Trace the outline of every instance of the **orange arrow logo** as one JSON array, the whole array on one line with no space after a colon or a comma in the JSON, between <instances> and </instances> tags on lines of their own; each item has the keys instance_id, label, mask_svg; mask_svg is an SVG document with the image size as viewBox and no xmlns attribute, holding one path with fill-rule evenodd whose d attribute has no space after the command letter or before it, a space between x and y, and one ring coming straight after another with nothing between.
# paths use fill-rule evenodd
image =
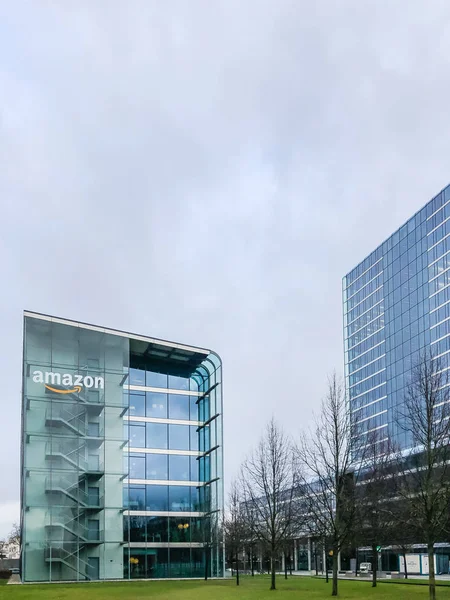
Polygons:
<instances>
[{"instance_id":1,"label":"orange arrow logo","mask_svg":"<svg viewBox=\"0 0 450 600\"><path fill-rule=\"evenodd\" d=\"M51 391L57 393L61 394L80 393L82 388L81 386L76 386L72 389L66 390L57 389L52 387L48 385L45 385L46 388Z\"/></svg>"}]
</instances>

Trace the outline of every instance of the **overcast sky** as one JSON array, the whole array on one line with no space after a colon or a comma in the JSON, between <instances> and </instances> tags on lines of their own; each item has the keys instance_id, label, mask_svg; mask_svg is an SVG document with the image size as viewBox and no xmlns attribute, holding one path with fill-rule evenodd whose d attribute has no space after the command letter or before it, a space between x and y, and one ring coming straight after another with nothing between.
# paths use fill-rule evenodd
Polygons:
<instances>
[{"instance_id":1,"label":"overcast sky","mask_svg":"<svg viewBox=\"0 0 450 600\"><path fill-rule=\"evenodd\" d=\"M22 311L28 309L214 349L223 357L226 478L230 480L272 414L293 436L309 422L324 393L327 373L343 366L341 278L347 272L450 181L450 2L444 0L158 0L63 0L0 0L0 261L1 301L0 537L19 519L19 478Z\"/></svg>"}]
</instances>

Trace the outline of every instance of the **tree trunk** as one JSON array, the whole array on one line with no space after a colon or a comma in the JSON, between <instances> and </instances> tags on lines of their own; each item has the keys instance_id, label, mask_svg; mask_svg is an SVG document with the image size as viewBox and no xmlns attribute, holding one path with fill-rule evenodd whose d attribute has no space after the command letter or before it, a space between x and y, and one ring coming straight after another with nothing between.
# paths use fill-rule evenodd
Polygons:
<instances>
[{"instance_id":1,"label":"tree trunk","mask_svg":"<svg viewBox=\"0 0 450 600\"><path fill-rule=\"evenodd\" d=\"M289 566L290 576L292 576L292 557L289 553Z\"/></svg>"},{"instance_id":2,"label":"tree trunk","mask_svg":"<svg viewBox=\"0 0 450 600\"><path fill-rule=\"evenodd\" d=\"M287 581L288 577L288 572L287 557L285 552L284 555L284 562L285 570L284 568L285 574L285 578Z\"/></svg>"},{"instance_id":3,"label":"tree trunk","mask_svg":"<svg viewBox=\"0 0 450 600\"><path fill-rule=\"evenodd\" d=\"M272 555L271 560L271 585L270 590L275 590L276 588L276 580L275 561Z\"/></svg>"},{"instance_id":4,"label":"tree trunk","mask_svg":"<svg viewBox=\"0 0 450 600\"><path fill-rule=\"evenodd\" d=\"M429 571L429 600L435 600L436 596L436 583L435 576L434 553L434 545L432 542L428 544L428 549Z\"/></svg>"},{"instance_id":5,"label":"tree trunk","mask_svg":"<svg viewBox=\"0 0 450 600\"><path fill-rule=\"evenodd\" d=\"M239 556L237 552L236 559L236 585L238 586L240 585L239 572Z\"/></svg>"},{"instance_id":6,"label":"tree trunk","mask_svg":"<svg viewBox=\"0 0 450 600\"><path fill-rule=\"evenodd\" d=\"M359 550L360 549L356 548L356 555L355 572L355 577L359 576L358 575L359 557Z\"/></svg>"},{"instance_id":7,"label":"tree trunk","mask_svg":"<svg viewBox=\"0 0 450 600\"><path fill-rule=\"evenodd\" d=\"M335 547L333 550L332 565L332 596L337 596L338 594L338 551Z\"/></svg>"},{"instance_id":8,"label":"tree trunk","mask_svg":"<svg viewBox=\"0 0 450 600\"><path fill-rule=\"evenodd\" d=\"M250 551L251 563L251 576L254 577L254 563L253 550L252 547Z\"/></svg>"},{"instance_id":9,"label":"tree trunk","mask_svg":"<svg viewBox=\"0 0 450 600\"><path fill-rule=\"evenodd\" d=\"M378 558L378 554L377 547L374 543L372 546L372 558L373 562L372 569L372 587L377 587L377 576Z\"/></svg>"},{"instance_id":10,"label":"tree trunk","mask_svg":"<svg viewBox=\"0 0 450 600\"><path fill-rule=\"evenodd\" d=\"M408 579L408 574L406 558L406 552L407 551L403 550L402 554L404 562L404 565L405 579Z\"/></svg>"},{"instance_id":11,"label":"tree trunk","mask_svg":"<svg viewBox=\"0 0 450 600\"><path fill-rule=\"evenodd\" d=\"M316 576L318 576L318 567L317 552L316 545L315 548L315 566Z\"/></svg>"},{"instance_id":12,"label":"tree trunk","mask_svg":"<svg viewBox=\"0 0 450 600\"><path fill-rule=\"evenodd\" d=\"M323 541L323 567L325 571L325 582L328 583L328 553L327 542L325 538Z\"/></svg>"},{"instance_id":13,"label":"tree trunk","mask_svg":"<svg viewBox=\"0 0 450 600\"><path fill-rule=\"evenodd\" d=\"M208 578L209 564L209 549L207 546L205 549L205 570L204 579L206 582Z\"/></svg>"}]
</instances>

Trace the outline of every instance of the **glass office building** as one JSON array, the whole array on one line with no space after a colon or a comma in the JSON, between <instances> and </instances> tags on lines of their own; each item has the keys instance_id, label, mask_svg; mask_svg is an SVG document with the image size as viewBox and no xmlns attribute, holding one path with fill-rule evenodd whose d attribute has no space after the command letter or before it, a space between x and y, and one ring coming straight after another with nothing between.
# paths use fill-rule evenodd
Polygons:
<instances>
[{"instance_id":1,"label":"glass office building","mask_svg":"<svg viewBox=\"0 0 450 600\"><path fill-rule=\"evenodd\" d=\"M406 223L343 278L345 358L345 372L351 418L358 429L358 435L367 436L369 432L377 432L378 441L390 439L403 449L410 447L412 443L396 422L396 416L405 396L405 387L411 375L411 370L417 363L424 350L432 350L434 356L439 356L446 366L450 359L450 185L429 202Z\"/></svg>"},{"instance_id":2,"label":"glass office building","mask_svg":"<svg viewBox=\"0 0 450 600\"><path fill-rule=\"evenodd\" d=\"M223 545L218 526L223 510L222 369L218 355L207 350L29 312L24 313L21 510L22 538L21 573L24 582L71 581L110 579L224 576Z\"/></svg>"}]
</instances>

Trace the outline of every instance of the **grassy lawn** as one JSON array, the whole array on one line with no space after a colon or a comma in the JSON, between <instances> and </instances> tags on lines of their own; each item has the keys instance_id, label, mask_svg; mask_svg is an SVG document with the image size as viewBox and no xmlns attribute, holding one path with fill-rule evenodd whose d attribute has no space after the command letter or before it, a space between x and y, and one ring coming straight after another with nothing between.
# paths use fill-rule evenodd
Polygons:
<instances>
[{"instance_id":1,"label":"grassy lawn","mask_svg":"<svg viewBox=\"0 0 450 600\"><path fill-rule=\"evenodd\" d=\"M278 589L275 593L269 590L270 579L266 576L258 576L254 578L246 577L242 578L240 588L236 587L234 580L205 582L201 581L166 582L162 581L77 584L31 585L0 586L0 600L85 600L112 600L120 598L124 600L140 600L153 598L159 600L261 600L277 598L281 600L293 600L299 598L319 600L331 597L331 584L326 584L324 580L305 577L292 577L286 581L280 576L277 581ZM372 589L369 582L340 581L340 599L353 599L370 598L384 600L393 599L398 600L427 599L428 593L426 586L394 584L388 585L382 584L376 589ZM450 587L438 587L437 597L450 599Z\"/></svg>"}]
</instances>

